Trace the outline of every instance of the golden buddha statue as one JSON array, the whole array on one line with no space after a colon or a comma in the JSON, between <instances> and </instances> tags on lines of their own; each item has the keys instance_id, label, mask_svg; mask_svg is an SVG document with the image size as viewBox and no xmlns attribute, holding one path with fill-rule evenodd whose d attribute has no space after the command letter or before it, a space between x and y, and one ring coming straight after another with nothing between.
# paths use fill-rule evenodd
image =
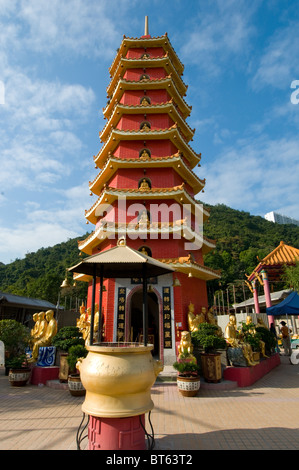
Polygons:
<instances>
[{"instance_id":1,"label":"golden buddha statue","mask_svg":"<svg viewBox=\"0 0 299 470\"><path fill-rule=\"evenodd\" d=\"M89 306L87 309L85 324L85 327L82 333L83 333L83 339L85 340L85 344L89 346L90 323L91 325L91 309Z\"/></svg>"},{"instance_id":2,"label":"golden buddha statue","mask_svg":"<svg viewBox=\"0 0 299 470\"><path fill-rule=\"evenodd\" d=\"M141 154L140 157L140 159L146 159L150 158L150 156L149 152L145 149L144 149Z\"/></svg>"},{"instance_id":3,"label":"golden buddha statue","mask_svg":"<svg viewBox=\"0 0 299 470\"><path fill-rule=\"evenodd\" d=\"M258 318L257 321L257 323L256 327L263 327L261 328L269 329L267 325L264 322L262 318Z\"/></svg>"},{"instance_id":4,"label":"golden buddha statue","mask_svg":"<svg viewBox=\"0 0 299 470\"><path fill-rule=\"evenodd\" d=\"M82 302L82 304L80 307L80 316L77 320L76 326L80 329L78 330L83 334L84 329L85 331L86 323L86 310L84 305Z\"/></svg>"},{"instance_id":5,"label":"golden buddha statue","mask_svg":"<svg viewBox=\"0 0 299 470\"><path fill-rule=\"evenodd\" d=\"M143 191L144 190L150 190L150 187L146 179L144 178L141 183L139 187L139 189Z\"/></svg>"},{"instance_id":6,"label":"golden buddha statue","mask_svg":"<svg viewBox=\"0 0 299 470\"><path fill-rule=\"evenodd\" d=\"M138 226L148 227L150 226L150 222L148 214L146 210L143 210L140 217L138 224Z\"/></svg>"},{"instance_id":7,"label":"golden buddha statue","mask_svg":"<svg viewBox=\"0 0 299 470\"><path fill-rule=\"evenodd\" d=\"M52 338L56 335L57 331L57 323L54 317L54 311L49 309L46 313L46 317L47 323L46 330L44 334L34 342L34 344L32 352L32 361L36 361L38 357L39 349L41 347L50 346L51 344Z\"/></svg>"},{"instance_id":8,"label":"golden buddha statue","mask_svg":"<svg viewBox=\"0 0 299 470\"><path fill-rule=\"evenodd\" d=\"M38 323L38 325L36 327L36 332L32 335L31 340L31 344L33 344L40 339L45 335L48 323L45 317L45 312L39 312L38 315L38 319L36 323Z\"/></svg>"},{"instance_id":9,"label":"golden buddha statue","mask_svg":"<svg viewBox=\"0 0 299 470\"><path fill-rule=\"evenodd\" d=\"M229 322L225 329L225 338L228 344L233 348L241 348L244 356L248 365L251 366L258 364L253 360L253 354L251 346L247 343L243 342L240 336L236 326L236 320L235 315L229 315Z\"/></svg>"},{"instance_id":10,"label":"golden buddha statue","mask_svg":"<svg viewBox=\"0 0 299 470\"><path fill-rule=\"evenodd\" d=\"M189 331L183 331L182 330L180 343L178 347L179 359L185 358L187 357L191 359L195 358L192 353L193 351L193 346L191 340L191 335Z\"/></svg>"},{"instance_id":11,"label":"golden buddha statue","mask_svg":"<svg viewBox=\"0 0 299 470\"><path fill-rule=\"evenodd\" d=\"M199 324L205 322L205 316L203 310L200 314L195 315L194 310L195 312L195 308L193 303L191 302L189 303L188 312L188 322L189 330L190 332L197 331L198 331L198 328Z\"/></svg>"},{"instance_id":12,"label":"golden buddha statue","mask_svg":"<svg viewBox=\"0 0 299 470\"><path fill-rule=\"evenodd\" d=\"M223 336L223 333L221 328L218 324L217 318L213 313L213 307L211 307L208 311L206 315L206 318L207 322L216 326L217 326L218 330L217 328L216 334L221 337Z\"/></svg>"},{"instance_id":13,"label":"golden buddha statue","mask_svg":"<svg viewBox=\"0 0 299 470\"><path fill-rule=\"evenodd\" d=\"M144 106L148 106L150 104L147 98L145 96L141 101L141 105Z\"/></svg>"},{"instance_id":14,"label":"golden buddha statue","mask_svg":"<svg viewBox=\"0 0 299 470\"><path fill-rule=\"evenodd\" d=\"M249 330L249 331L252 335L256 335L256 328L250 315L249 314L246 318L246 324L247 326L251 325L251 327ZM265 352L265 341L264 343L261 339L259 342L260 349L262 356L266 358L268 357Z\"/></svg>"}]
</instances>

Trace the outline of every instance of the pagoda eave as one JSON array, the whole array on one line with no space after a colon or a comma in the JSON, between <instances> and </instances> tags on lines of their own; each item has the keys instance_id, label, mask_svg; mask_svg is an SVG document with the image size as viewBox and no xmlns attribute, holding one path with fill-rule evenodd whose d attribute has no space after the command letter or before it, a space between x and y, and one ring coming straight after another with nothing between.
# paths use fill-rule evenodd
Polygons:
<instances>
[{"instance_id":1,"label":"pagoda eave","mask_svg":"<svg viewBox=\"0 0 299 470\"><path fill-rule=\"evenodd\" d=\"M193 277L201 279L206 281L210 280L219 279L221 278L221 272L200 264L191 261L187 261L181 260L181 257L176 259L159 259L159 261L169 265L178 272L184 273L189 277Z\"/></svg>"},{"instance_id":2,"label":"pagoda eave","mask_svg":"<svg viewBox=\"0 0 299 470\"><path fill-rule=\"evenodd\" d=\"M182 75L184 70L184 66L178 57L171 44L169 39L167 35L159 37L148 37L130 38L124 37L112 64L109 69L110 75L113 76L115 72L118 63L121 58L125 56L129 48L161 47L169 54L171 59L179 74Z\"/></svg>"},{"instance_id":3,"label":"pagoda eave","mask_svg":"<svg viewBox=\"0 0 299 470\"><path fill-rule=\"evenodd\" d=\"M122 78L127 70L131 68L140 68L153 67L151 68L159 67L164 68L167 74L171 74L176 82L176 86L178 90L182 95L186 94L188 87L182 80L180 75L176 71L176 70L168 56L162 57L140 58L132 58L128 59L123 57L119 60L117 68L107 88L107 95L109 96L112 94L118 80Z\"/></svg>"},{"instance_id":4,"label":"pagoda eave","mask_svg":"<svg viewBox=\"0 0 299 470\"><path fill-rule=\"evenodd\" d=\"M185 157L189 162L192 169L199 163L201 156L195 153L188 143L182 137L176 125L171 127L172 128L162 130L148 131L132 130L134 131L125 131L117 129L113 129L110 133L109 137L102 147L98 154L94 158L95 163L100 169L103 164L108 153L113 153L121 141L132 140L138 140L142 141L147 140L149 145L150 140L170 140L176 148L184 154Z\"/></svg>"},{"instance_id":5,"label":"pagoda eave","mask_svg":"<svg viewBox=\"0 0 299 470\"><path fill-rule=\"evenodd\" d=\"M130 224L120 225L111 222L98 227L84 240L77 243L80 250L89 255L93 254L93 250L101 244L104 240L117 238L125 233L127 237L135 239L139 237L148 239L147 238L167 235L172 236L179 236L195 246L199 249L202 249L202 253L205 255L216 247L215 242L204 237L199 233L194 232L190 227L182 223L184 221L177 221L174 223L152 223L148 226L139 226L135 223Z\"/></svg>"},{"instance_id":6,"label":"pagoda eave","mask_svg":"<svg viewBox=\"0 0 299 470\"><path fill-rule=\"evenodd\" d=\"M162 200L173 200L181 205L186 204L190 204L193 214L195 210L195 206L200 207L203 214L203 221L207 220L210 216L209 211L205 209L202 205L197 204L195 200L182 186L175 188L155 188L148 191L144 191L137 189L106 188L98 199L90 209L86 211L85 216L88 221L96 225L99 217L95 214L101 205L112 205L117 200L125 199L128 200L144 200L149 199L154 201L155 199Z\"/></svg>"},{"instance_id":7,"label":"pagoda eave","mask_svg":"<svg viewBox=\"0 0 299 470\"><path fill-rule=\"evenodd\" d=\"M154 157L146 160L134 158L135 159L129 159L113 157L108 158L102 170L93 181L89 183L89 188L94 194L99 196L107 180L108 182L119 168L167 168L171 167L181 176L183 180L188 180L189 185L192 187L195 195L203 189L205 185L205 180L201 180L183 161L179 153L168 157Z\"/></svg>"},{"instance_id":8,"label":"pagoda eave","mask_svg":"<svg viewBox=\"0 0 299 470\"><path fill-rule=\"evenodd\" d=\"M158 79L149 79L138 81L131 81L123 79L119 80L114 90L111 98L107 105L103 110L103 114L108 120L116 103L119 102L121 98L124 91L129 90L138 90L145 91L143 90L162 89L167 90L170 96L173 98L180 110L184 119L186 119L190 114L193 107L189 106L180 94L175 85L171 77L165 77ZM148 106L144 106L145 110Z\"/></svg>"},{"instance_id":9,"label":"pagoda eave","mask_svg":"<svg viewBox=\"0 0 299 470\"><path fill-rule=\"evenodd\" d=\"M120 120L124 114L134 114L132 115L141 114L146 114L167 113L178 126L181 130L185 137L188 142L193 138L196 129L191 129L187 123L178 112L174 105L173 100L167 101L169 102L159 104L149 105L146 108L142 105L125 105L121 103L117 102L108 121L100 134L99 135L102 142L106 141L112 128L116 128Z\"/></svg>"}]
</instances>

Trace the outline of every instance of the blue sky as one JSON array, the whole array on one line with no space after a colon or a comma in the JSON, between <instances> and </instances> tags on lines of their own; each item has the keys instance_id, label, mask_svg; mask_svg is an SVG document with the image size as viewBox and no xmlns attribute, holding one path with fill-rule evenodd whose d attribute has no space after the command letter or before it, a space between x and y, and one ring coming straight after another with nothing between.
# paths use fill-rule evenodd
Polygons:
<instances>
[{"instance_id":1,"label":"blue sky","mask_svg":"<svg viewBox=\"0 0 299 470\"><path fill-rule=\"evenodd\" d=\"M183 80L188 86L186 100L193 108L187 123L197 130L191 147L202 154L201 167L197 170L200 178L206 178L205 192L199 196L202 201L212 204L223 203L233 208L262 216L272 210L299 219L298 183L299 179L299 81L299 25L298 2L279 0L260 1L224 0L215 1L205 0L138 0L0 0L0 261L8 263L42 247L50 246L83 234L93 228L85 223L84 212L95 202L95 196L89 196L88 182L93 180L97 173L93 163L93 156L102 147L98 135L105 124L102 111L107 102L106 89L110 80L108 69L124 36L139 37L144 34L144 17L149 16L149 31L152 36L160 36L167 32L173 46L185 66Z\"/></svg>"}]
</instances>

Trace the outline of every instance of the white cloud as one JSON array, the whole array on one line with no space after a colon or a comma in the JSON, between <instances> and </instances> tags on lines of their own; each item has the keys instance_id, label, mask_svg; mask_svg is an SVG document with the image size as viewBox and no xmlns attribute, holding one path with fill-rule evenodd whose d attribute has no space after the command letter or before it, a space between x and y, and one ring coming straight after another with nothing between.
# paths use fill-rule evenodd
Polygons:
<instances>
[{"instance_id":1,"label":"white cloud","mask_svg":"<svg viewBox=\"0 0 299 470\"><path fill-rule=\"evenodd\" d=\"M237 56L238 58L245 57L249 46L249 39L254 31L254 26L251 22L251 18L255 8L255 2L250 3L246 2L232 0L227 2L215 1L204 5L190 21L190 28L185 34L184 44L180 50L184 62L196 64L204 74L218 75L224 65L228 66L227 59Z\"/></svg>"},{"instance_id":2,"label":"white cloud","mask_svg":"<svg viewBox=\"0 0 299 470\"><path fill-rule=\"evenodd\" d=\"M269 42L269 44L260 59L257 70L253 78L252 83L254 88L259 89L265 86L270 86L275 88L288 89L290 86L292 80L299 79L299 65L298 61L299 53L299 42L298 40L299 22L293 21L285 28L275 31Z\"/></svg>"},{"instance_id":3,"label":"white cloud","mask_svg":"<svg viewBox=\"0 0 299 470\"><path fill-rule=\"evenodd\" d=\"M299 159L299 140L294 138L287 139L269 140L262 138L255 141L245 141L237 143L233 149L228 149L221 154L217 160L211 164L203 161L200 173L200 177L205 177L207 181L205 192L200 198L211 204L222 203L239 210L246 208L252 213L262 215L279 207L284 207L285 214L298 219L299 210L298 191Z\"/></svg>"}]
</instances>

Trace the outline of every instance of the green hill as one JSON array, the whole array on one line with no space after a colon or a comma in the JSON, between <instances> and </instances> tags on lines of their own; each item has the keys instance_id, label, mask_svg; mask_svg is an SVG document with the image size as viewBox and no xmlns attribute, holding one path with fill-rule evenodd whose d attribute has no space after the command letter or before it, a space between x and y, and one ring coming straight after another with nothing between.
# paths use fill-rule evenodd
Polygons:
<instances>
[{"instance_id":1,"label":"green hill","mask_svg":"<svg viewBox=\"0 0 299 470\"><path fill-rule=\"evenodd\" d=\"M204 235L208 238L216 240L217 244L216 249L205 256L205 264L215 269L221 269L222 277L220 281L210 281L208 284L209 302L212 303L215 292L231 288L234 283L237 301L244 300L244 287L245 273L249 275L258 263L258 257L262 258L278 246L281 240L289 245L299 248L299 227L294 225L281 225L272 223L258 216L253 216L246 212L235 210L221 204L214 206L207 206L210 210L210 218L204 229ZM42 248L34 253L29 253L22 259L18 259L7 265L0 264L0 291L29 297L45 299L56 304L60 285L65 277L67 268L80 261L77 240L86 238L87 234L79 238L72 239L49 248ZM85 298L87 287L86 283L78 283L76 294L81 298ZM246 296L251 295L246 286ZM275 291L282 286L274 286Z\"/></svg>"}]
</instances>

